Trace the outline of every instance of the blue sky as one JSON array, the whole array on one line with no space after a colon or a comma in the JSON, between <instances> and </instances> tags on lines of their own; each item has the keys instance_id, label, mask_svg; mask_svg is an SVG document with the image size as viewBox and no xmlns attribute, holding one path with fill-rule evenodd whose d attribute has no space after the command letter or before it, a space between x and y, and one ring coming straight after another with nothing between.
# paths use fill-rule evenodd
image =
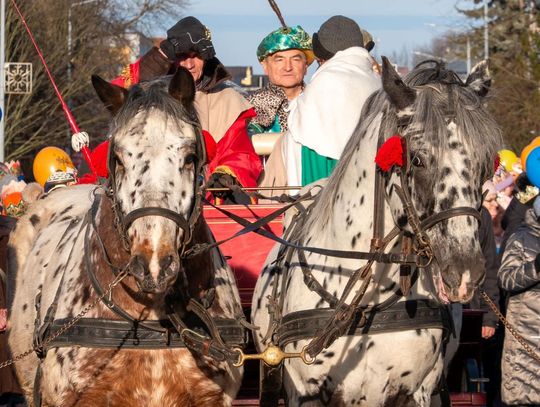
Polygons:
<instances>
[{"instance_id":1,"label":"blue sky","mask_svg":"<svg viewBox=\"0 0 540 407\"><path fill-rule=\"evenodd\" d=\"M376 40L376 46L373 52L376 56L385 55L390 57L405 52L410 53L416 49L429 44L432 38L445 32L446 27L457 29L466 22L455 9L456 2L462 8L473 1L441 0L276 0L288 25L300 25L311 34L318 29L323 22L332 15L341 14L352 18L363 28L367 29ZM210 28L217 55L225 65L251 65L256 73L263 72L255 56L257 45L266 34L279 27L279 22L270 7L267 0L191 0L189 6L183 10L184 15L194 15Z\"/></svg>"}]
</instances>

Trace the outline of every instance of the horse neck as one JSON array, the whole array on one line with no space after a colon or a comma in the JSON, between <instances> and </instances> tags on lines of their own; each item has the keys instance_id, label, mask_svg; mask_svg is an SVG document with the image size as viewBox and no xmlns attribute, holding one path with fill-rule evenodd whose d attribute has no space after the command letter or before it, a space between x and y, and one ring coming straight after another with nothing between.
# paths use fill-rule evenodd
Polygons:
<instances>
[{"instance_id":1,"label":"horse neck","mask_svg":"<svg viewBox=\"0 0 540 407\"><path fill-rule=\"evenodd\" d=\"M326 188L337 181L331 192L325 190L315 205L312 215L315 218L312 223L313 227L309 234L310 244L315 243L325 244L323 247L330 247L343 250L368 250L370 241L372 237L373 217L373 210L375 203L374 191L375 177L375 167L374 160L377 142L376 135L367 135L354 147L354 153L348 159L347 163L340 163L341 168L337 167ZM389 218L387 208L383 207L385 224Z\"/></svg>"},{"instance_id":2,"label":"horse neck","mask_svg":"<svg viewBox=\"0 0 540 407\"><path fill-rule=\"evenodd\" d=\"M309 245L313 246L345 250L368 251L373 237L374 217L374 206L378 205L378 210L382 211L383 228L382 238L395 227L390 208L384 199L380 202L376 202L375 191L376 170L374 160L377 150L378 129L370 134L366 134L354 149L354 153L349 158L346 166L337 174L340 178L339 183L332 195L327 194L323 198L334 200L328 206L332 208L332 214L327 220L323 217L321 222L316 222L308 237ZM378 303L385 300L399 287L399 266L395 265L379 264L373 268L373 281L369 287L365 298L370 299L370 303ZM336 272L350 273L365 264L365 261L332 258L328 257L326 261L330 265L339 265ZM423 298L430 297L431 287L428 279L421 277L412 289L410 298ZM348 278L333 278L328 284L328 291L340 293L347 282ZM399 251L399 239L394 239L387 247L386 251ZM312 216L319 216L315 209ZM323 202L319 202L318 206L323 206Z\"/></svg>"},{"instance_id":3,"label":"horse neck","mask_svg":"<svg viewBox=\"0 0 540 407\"><path fill-rule=\"evenodd\" d=\"M96 229L90 238L92 250L91 255L94 273L102 288L106 290L115 277L113 269L106 260L105 253L109 256L111 263L116 269L123 269L128 263L131 257L124 247L118 232L114 226L114 215L109 201L103 197L100 207L99 218L96 223ZM170 293L158 294L151 294L141 293L133 277L128 275L121 283L114 288L113 297L114 303L135 318L150 319L162 319L166 317L167 311L165 304L166 296ZM213 265L209 256L199 255L183 263L188 282L187 290L191 298L200 299L204 298L208 289L213 284ZM192 244L209 242L204 221L201 216L194 229ZM104 305L102 309L105 317L112 317L115 315ZM100 240L104 243L105 252L101 249ZM172 293L174 297L175 286L172 286ZM176 284L180 284L179 278Z\"/></svg>"}]
</instances>

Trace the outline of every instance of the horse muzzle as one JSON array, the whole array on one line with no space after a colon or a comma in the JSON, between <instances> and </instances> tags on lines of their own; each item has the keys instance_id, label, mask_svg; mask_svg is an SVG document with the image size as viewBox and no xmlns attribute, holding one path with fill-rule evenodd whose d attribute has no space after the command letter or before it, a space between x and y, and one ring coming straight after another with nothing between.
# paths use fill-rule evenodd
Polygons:
<instances>
[{"instance_id":1,"label":"horse muzzle","mask_svg":"<svg viewBox=\"0 0 540 407\"><path fill-rule=\"evenodd\" d=\"M177 280L180 269L180 261L177 253L172 254L166 254L160 257L157 261L152 259L149 261L145 256L139 255L133 256L130 262L129 272L135 279L142 292L158 294L167 291Z\"/></svg>"}]
</instances>

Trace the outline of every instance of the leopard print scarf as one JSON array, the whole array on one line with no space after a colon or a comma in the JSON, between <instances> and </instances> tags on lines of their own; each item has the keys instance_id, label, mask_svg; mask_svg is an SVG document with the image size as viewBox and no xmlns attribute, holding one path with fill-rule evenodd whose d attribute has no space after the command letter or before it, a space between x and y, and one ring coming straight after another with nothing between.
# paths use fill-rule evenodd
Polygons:
<instances>
[{"instance_id":1,"label":"leopard print scarf","mask_svg":"<svg viewBox=\"0 0 540 407\"><path fill-rule=\"evenodd\" d=\"M252 123L257 124L264 128L271 128L277 115L281 131L287 131L288 100L283 89L271 83L269 85L256 91L249 96L248 99L255 109L257 116L252 119Z\"/></svg>"}]
</instances>

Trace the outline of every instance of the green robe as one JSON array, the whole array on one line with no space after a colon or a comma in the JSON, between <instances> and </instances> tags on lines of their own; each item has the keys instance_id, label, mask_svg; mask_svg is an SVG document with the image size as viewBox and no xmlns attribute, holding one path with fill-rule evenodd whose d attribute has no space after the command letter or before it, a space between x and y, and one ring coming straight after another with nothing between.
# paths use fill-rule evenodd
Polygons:
<instances>
[{"instance_id":1,"label":"green robe","mask_svg":"<svg viewBox=\"0 0 540 407\"><path fill-rule=\"evenodd\" d=\"M302 145L301 149L302 171L302 186L304 186L320 179L328 177L332 172L338 161L337 160L320 155L313 150L307 147Z\"/></svg>"},{"instance_id":2,"label":"green robe","mask_svg":"<svg viewBox=\"0 0 540 407\"><path fill-rule=\"evenodd\" d=\"M302 186L309 184L323 178L327 178L332 172L337 163L337 160L320 155L308 147L302 146L301 149L302 171ZM250 135L261 133L281 132L281 129L277 116L271 128L264 128L258 124L252 123L249 124L248 128Z\"/></svg>"}]
</instances>

